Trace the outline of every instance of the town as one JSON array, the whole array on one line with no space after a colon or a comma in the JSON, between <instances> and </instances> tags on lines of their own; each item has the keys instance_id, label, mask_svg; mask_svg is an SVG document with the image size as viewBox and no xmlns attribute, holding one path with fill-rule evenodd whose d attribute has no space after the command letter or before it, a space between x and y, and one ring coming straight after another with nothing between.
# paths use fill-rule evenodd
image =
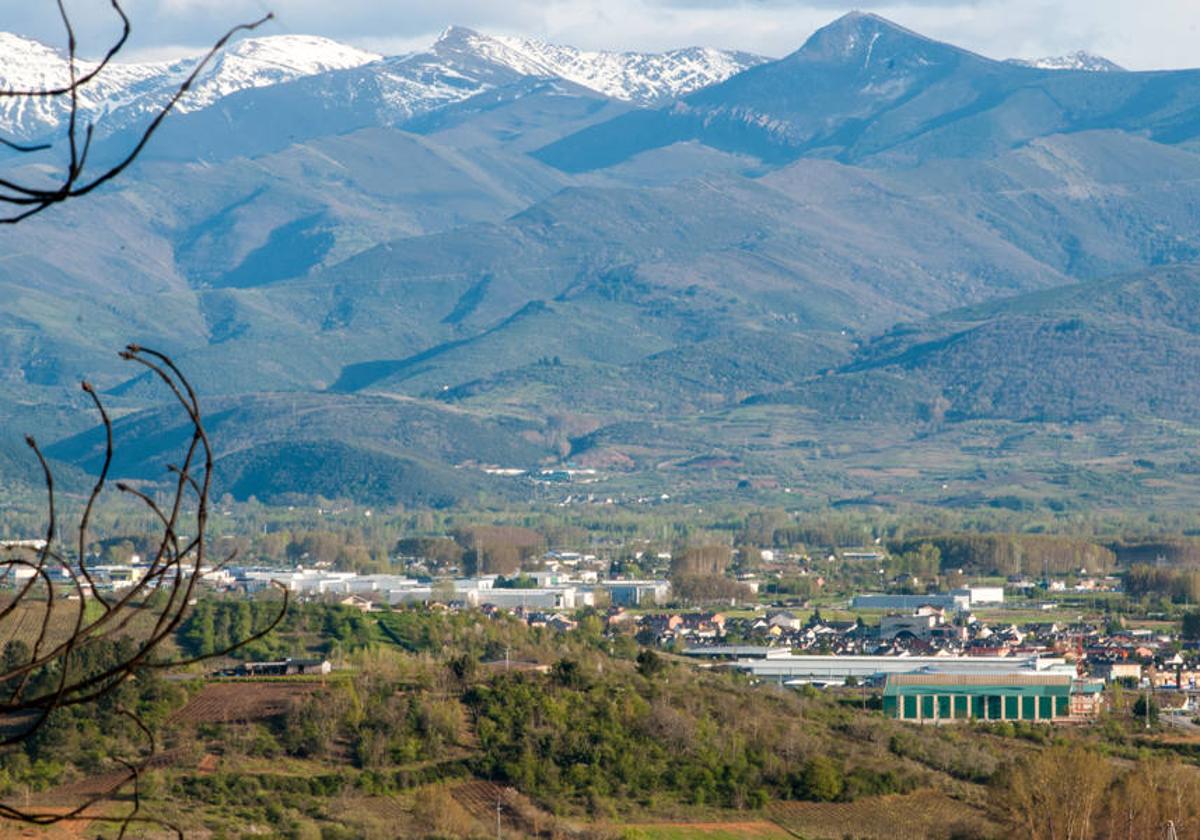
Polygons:
<instances>
[{"instance_id":1,"label":"town","mask_svg":"<svg viewBox=\"0 0 1200 840\"><path fill-rule=\"evenodd\" d=\"M756 681L788 688L857 688L882 695L887 712L901 719L943 723L955 720L1023 720L1079 723L1099 716L1111 686L1152 693L1171 721L1196 711L1200 660L1194 619L1180 624L1113 611L1124 602L1123 581L1119 575L1075 573L1035 580L1022 574L972 581L956 573L957 587L939 591L908 572L887 579L882 593L846 589L844 580L861 581L864 570L896 565L882 548L839 550L817 558L762 549L756 572L741 572L731 593L685 598L672 586L671 571L681 565L668 552L629 551L636 563L663 576L631 578L594 553L554 550L529 555L511 575L437 576L438 559L414 554L394 559L408 574L363 573L339 570L327 561L308 567L231 566L202 569L200 598L254 598L276 585L301 602L334 604L365 613L414 608L469 612L482 618L513 617L531 627L569 633L584 614L599 616L607 634L692 661L697 667L738 671ZM122 564L88 558L85 588L118 593L136 586L148 568L135 553ZM329 661L245 662L227 674L243 675L329 672ZM802 597L778 592L784 574L799 575L811 595ZM37 551L40 541L6 544L9 550ZM28 580L28 569L12 567L10 585ZM48 571L50 579L67 577L62 568ZM712 545L691 555L721 554Z\"/></svg>"}]
</instances>

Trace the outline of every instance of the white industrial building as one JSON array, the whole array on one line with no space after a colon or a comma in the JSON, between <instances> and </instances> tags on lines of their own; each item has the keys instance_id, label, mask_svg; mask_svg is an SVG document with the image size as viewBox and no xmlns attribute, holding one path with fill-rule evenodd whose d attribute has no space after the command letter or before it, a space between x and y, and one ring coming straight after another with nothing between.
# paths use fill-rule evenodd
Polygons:
<instances>
[{"instance_id":1,"label":"white industrial building","mask_svg":"<svg viewBox=\"0 0 1200 840\"><path fill-rule=\"evenodd\" d=\"M424 603L448 597L475 607L490 605L503 608L524 608L540 610L571 610L594 605L593 592L580 586L565 575L554 572L534 572L529 574L538 584L536 588L524 589L497 588L495 575L466 578L434 584L396 575L361 575L351 572L297 569L290 571L257 569L238 571L236 581L249 592L262 590L276 580L290 591L302 596L349 595L373 596L392 605ZM453 588L453 595L446 591L448 582Z\"/></svg>"},{"instance_id":2,"label":"white industrial building","mask_svg":"<svg viewBox=\"0 0 1200 840\"><path fill-rule=\"evenodd\" d=\"M971 603L969 594L931 594L919 595L897 594L864 594L853 597L852 608L863 609L913 612L923 607L932 607L949 611L968 611Z\"/></svg>"},{"instance_id":3,"label":"white industrial building","mask_svg":"<svg viewBox=\"0 0 1200 840\"><path fill-rule=\"evenodd\" d=\"M920 595L896 594L863 594L855 596L852 601L852 607L859 609L873 609L910 612L925 607L933 607L949 611L967 611L975 607L989 605L999 605L1004 603L1004 590L1002 586L971 586L952 590L947 593L935 593Z\"/></svg>"},{"instance_id":4,"label":"white industrial building","mask_svg":"<svg viewBox=\"0 0 1200 840\"><path fill-rule=\"evenodd\" d=\"M950 594L956 596L966 595L972 607L984 605L998 605L1004 603L1004 586L970 586L963 588L952 590Z\"/></svg>"},{"instance_id":5,"label":"white industrial building","mask_svg":"<svg viewBox=\"0 0 1200 840\"><path fill-rule=\"evenodd\" d=\"M652 606L665 603L670 596L670 582L666 580L612 580L601 582L598 586L608 593L612 606Z\"/></svg>"}]
</instances>

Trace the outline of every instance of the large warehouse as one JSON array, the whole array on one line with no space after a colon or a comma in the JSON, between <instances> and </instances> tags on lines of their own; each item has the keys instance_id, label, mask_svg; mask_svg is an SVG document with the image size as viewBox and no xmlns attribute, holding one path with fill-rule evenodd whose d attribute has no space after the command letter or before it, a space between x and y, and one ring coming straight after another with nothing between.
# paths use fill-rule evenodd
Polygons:
<instances>
[{"instance_id":1,"label":"large warehouse","mask_svg":"<svg viewBox=\"0 0 1200 840\"><path fill-rule=\"evenodd\" d=\"M908 721L931 723L944 723L969 720L1051 722L1062 722L1092 715L1097 710L1096 693L1092 686L1073 679L1070 675L1047 673L975 674L959 673L888 674L883 695L883 711L886 716Z\"/></svg>"},{"instance_id":2,"label":"large warehouse","mask_svg":"<svg viewBox=\"0 0 1200 840\"><path fill-rule=\"evenodd\" d=\"M919 672L943 674L959 673L987 675L993 678L1014 673L1053 673L1074 675L1075 667L1059 657L1029 656L852 656L792 655L786 648L778 654L750 659L743 653L734 666L758 679L793 686L808 684L841 685L851 676L860 681L878 679L886 675ZM693 655L713 655L705 647L687 651Z\"/></svg>"}]
</instances>

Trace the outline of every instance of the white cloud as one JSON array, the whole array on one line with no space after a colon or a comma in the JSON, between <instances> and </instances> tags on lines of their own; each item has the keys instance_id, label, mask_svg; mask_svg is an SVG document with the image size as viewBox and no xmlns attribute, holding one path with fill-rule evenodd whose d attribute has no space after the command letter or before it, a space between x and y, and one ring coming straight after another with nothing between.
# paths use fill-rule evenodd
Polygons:
<instances>
[{"instance_id":1,"label":"white cloud","mask_svg":"<svg viewBox=\"0 0 1200 840\"><path fill-rule=\"evenodd\" d=\"M527 34L593 48L656 49L702 44L780 55L794 50L817 28L851 7L840 0L341 0L332 4L323 0L127 0L126 6L136 25L130 52L161 55L205 46L230 25L275 10L278 20L263 31L320 34L379 51L403 52L430 41L443 26L454 23L487 31ZM858 0L856 7L874 11L917 31L998 58L1013 56L1034 57L1087 48L1134 69L1200 66L1200 3L1190 0L987 0ZM31 35L51 43L61 43L61 29L51 3L17 3L0 15L0 29ZM111 14L104 14L106 4L76 0L70 5L79 22L83 41L95 52L114 30Z\"/></svg>"}]
</instances>

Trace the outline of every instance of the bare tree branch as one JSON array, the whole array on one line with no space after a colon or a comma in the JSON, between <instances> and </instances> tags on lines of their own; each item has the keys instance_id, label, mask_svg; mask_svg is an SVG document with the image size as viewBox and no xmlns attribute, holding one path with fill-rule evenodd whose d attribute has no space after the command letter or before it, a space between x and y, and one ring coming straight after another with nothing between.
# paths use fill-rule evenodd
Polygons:
<instances>
[{"instance_id":1,"label":"bare tree branch","mask_svg":"<svg viewBox=\"0 0 1200 840\"><path fill-rule=\"evenodd\" d=\"M99 78L128 41L133 26L118 0L108 0L121 25L121 34L108 49L99 63L86 73L78 74L77 44L73 25L62 0L56 0L66 33L68 52L68 84L34 90L0 90L0 98L51 98L66 99L68 103L67 137L68 158L63 170L56 175L54 186L48 188L0 177L0 205L8 205L14 209L6 215L0 215L0 224L16 224L56 204L86 195L120 175L137 159L167 116L189 91L202 71L236 34L254 30L273 18L272 12L255 21L235 26L225 33L201 59L145 128L135 143L117 162L97 172L89 172L87 164L94 136L94 124L80 127L79 96L84 89ZM45 151L53 147L47 144L24 144L0 137L0 144L21 154Z\"/></svg>"},{"instance_id":2,"label":"bare tree branch","mask_svg":"<svg viewBox=\"0 0 1200 840\"><path fill-rule=\"evenodd\" d=\"M180 627L207 568L205 534L214 459L195 390L171 358L156 351L130 344L120 357L147 367L166 385L187 415L193 432L181 465L170 467L174 492L169 504L161 506L140 490L118 482L117 489L140 500L158 518L163 534L142 578L119 596L101 594L87 564L88 534L94 509L107 487L114 454L112 421L96 390L87 382L81 384L99 414L105 435L105 455L77 525L75 558L68 557L58 547L58 513L54 473L33 436L26 439L42 470L47 497L47 521L44 541L33 558L0 550L0 579L26 577L8 603L0 607L0 624L14 616L37 615L36 642L21 655L9 644L0 673L0 748L19 746L37 733L56 710L89 705L108 696L137 673L186 665L226 655L267 635L283 620L290 601L285 587L279 611L266 626L216 653L187 659L169 659L159 654L163 645ZM136 159L212 60L237 33L255 30L274 15L233 27L214 43L117 162L96 172L88 168L96 126L81 119L80 99L87 86L99 80L128 41L133 27L119 0L107 0L120 24L120 33L93 67L80 74L76 34L63 0L56 0L67 41L67 83L33 90L0 90L0 98L63 99L67 100L66 161L50 187L0 177L0 204L12 208L0 224L17 224L53 206L87 194L121 175ZM0 819L44 826L82 820L114 825L122 838L133 825L152 826L183 838L180 828L141 813L141 776L158 749L152 732L134 711L119 709L141 732L146 742L139 759L111 757L126 773L114 790L92 797L62 813L41 812L0 802ZM117 660L92 673L79 670L80 654L103 645L122 651ZM132 807L123 817L93 811L123 788L131 788ZM50 151L54 144L20 142L0 136L0 146L22 155ZM194 537L184 542L179 536L185 509L195 504Z\"/></svg>"},{"instance_id":3,"label":"bare tree branch","mask_svg":"<svg viewBox=\"0 0 1200 840\"><path fill-rule=\"evenodd\" d=\"M286 587L275 584L283 593L279 611L266 626L216 652L184 659L161 656L161 647L180 627L202 579L208 573L206 532L213 454L195 390L173 360L158 351L130 344L120 355L126 360L145 366L164 382L189 419L192 431L181 466L170 467L173 491L168 504L159 505L149 494L121 482L115 488L143 502L159 521L162 535L141 579L118 596L102 597L87 567L88 527L95 507L106 490L114 454L112 421L99 396L88 383L82 384L98 411L105 436L105 452L98 478L88 497L77 527L75 558L70 558L58 549L58 514L53 470L33 437L27 441L42 470L47 496L48 517L44 543L33 558L0 553L0 576L14 576L19 568L28 579L0 612L0 623L20 610L38 615L37 639L21 660L0 665L0 723L5 724L0 747L21 744L42 728L55 710L91 704L109 695L137 673L173 668L222 657L269 634L283 619L290 603ZM132 712L122 710L146 737L147 748L139 760L112 757L128 774L117 788L131 788L133 808L123 818L95 814L91 809L114 794L98 795L64 813L37 812L0 803L0 818L40 825L73 820L95 820L119 826L122 836L134 823L158 826L181 835L176 827L141 814L141 774L157 749L151 730ZM77 662L82 651L129 639L119 659L91 672L80 672ZM69 610L65 639L54 635L65 623L55 620L58 610ZM180 527L195 528L195 537L180 539ZM97 603L101 609L89 616L88 603ZM56 579L66 582L66 593L55 586Z\"/></svg>"}]
</instances>

